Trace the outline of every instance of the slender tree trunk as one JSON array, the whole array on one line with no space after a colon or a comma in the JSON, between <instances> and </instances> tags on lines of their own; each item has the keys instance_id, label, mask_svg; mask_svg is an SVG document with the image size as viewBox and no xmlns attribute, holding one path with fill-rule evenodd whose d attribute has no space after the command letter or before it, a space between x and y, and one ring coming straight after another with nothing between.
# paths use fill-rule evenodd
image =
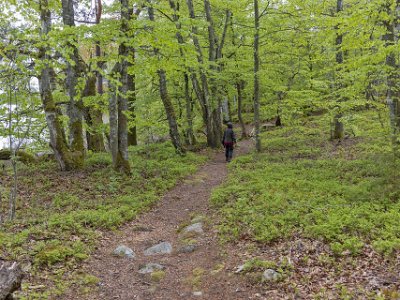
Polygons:
<instances>
[{"instance_id":1,"label":"slender tree trunk","mask_svg":"<svg viewBox=\"0 0 400 300\"><path fill-rule=\"evenodd\" d=\"M209 84L205 68L201 45L197 37L198 33L197 27L193 25L192 28L192 39L197 53L197 57L200 67L200 82L198 81L197 76L194 72L191 72L191 77L194 89L201 106L203 119L206 126L207 141L207 145L213 148L217 148L220 147L220 137L222 133L221 125L217 122L221 120L220 115L216 120L217 113L220 109L220 105L218 103L212 103L211 99L215 96L212 92L210 93ZM216 55L216 47L215 45L216 41L209 31L209 36L212 40L209 49L209 58ZM192 20L196 19L192 0L186 0L189 12L189 16ZM206 0L205 5L209 11L209 4Z\"/></svg>"},{"instance_id":2,"label":"slender tree trunk","mask_svg":"<svg viewBox=\"0 0 400 300\"><path fill-rule=\"evenodd\" d=\"M72 43L68 43L67 47L73 50L71 56L67 61L67 67L66 74L67 72L66 85L69 98L69 102L67 111L69 118L70 144L71 151L75 152L75 159L80 161L83 166L85 152L83 136L83 127L82 120L83 122L82 106L81 99L77 100L77 93L78 77L81 72L80 68L82 65L79 58L79 53L77 47ZM62 8L63 22L65 26L75 27L73 0L62 0ZM70 62L72 59L73 63Z\"/></svg>"},{"instance_id":3,"label":"slender tree trunk","mask_svg":"<svg viewBox=\"0 0 400 300\"><path fill-rule=\"evenodd\" d=\"M88 150L91 150L95 152L101 152L106 150L104 142L104 134L102 130L100 132L97 128L104 124L103 123L102 112L94 108L90 108L85 111L85 118L86 122L90 128L94 128L93 132L87 131L86 135L88 147ZM95 45L95 53L97 60L97 70L95 73L95 77L89 76L87 80L84 92L84 96L96 96L96 91L98 95L103 95L104 91L103 84L103 77L102 72L104 63L101 59L102 56L100 42L98 41ZM96 24L100 24L101 20L102 12L102 0L95 0L96 21L95 19Z\"/></svg>"},{"instance_id":4,"label":"slender tree trunk","mask_svg":"<svg viewBox=\"0 0 400 300\"><path fill-rule=\"evenodd\" d=\"M133 94L133 77L129 73L128 68L132 66L129 55L132 53L130 48L126 43L129 41L124 41L119 45L118 54L122 61L116 65L115 69L119 74L119 79L121 84L116 95L116 100L112 99L110 103L110 125L111 127L111 114L113 114L113 118L117 117L117 121L113 120L113 126L117 126L117 134L112 137L110 132L110 144L115 143L115 139L117 139L117 151L115 151L115 145L110 145L111 150L113 157L114 169L128 174L131 172L128 154L128 119L127 114L129 110L128 103L128 98ZM120 0L121 6L121 23L120 32L126 39L131 38L129 32L130 29L129 24L133 14L133 9L129 4L129 0Z\"/></svg>"},{"instance_id":5,"label":"slender tree trunk","mask_svg":"<svg viewBox=\"0 0 400 300\"><path fill-rule=\"evenodd\" d=\"M175 114L174 108L171 100L167 90L167 84L166 73L162 68L157 71L159 77L160 93L161 98L165 109L168 121L171 140L178 154L182 154L186 152L182 145Z\"/></svg>"},{"instance_id":6,"label":"slender tree trunk","mask_svg":"<svg viewBox=\"0 0 400 300\"><path fill-rule=\"evenodd\" d=\"M57 161L62 171L72 170L82 166L82 162L80 158L80 153L77 155L69 150L65 138L59 118L59 114L52 94L51 84L52 70L49 65L50 57L44 44L39 50L39 56L42 62L43 66L40 72L39 81L41 99L42 101L50 136L50 144L54 152ZM39 4L40 6L40 17L42 25L41 32L41 37L44 41L51 29L51 14L47 0L40 0ZM76 155L79 159L74 159Z\"/></svg>"},{"instance_id":7,"label":"slender tree trunk","mask_svg":"<svg viewBox=\"0 0 400 300\"><path fill-rule=\"evenodd\" d=\"M388 67L387 85L386 98L387 104L389 108L389 113L392 135L392 144L396 156L400 156L400 101L399 64L396 60L397 55L391 49L386 58L386 64ZM390 3L387 6L387 13L391 18L384 22L386 29L386 33L385 37L386 47L393 47L399 39L400 25L400 0L396 0L396 5L393 12Z\"/></svg>"},{"instance_id":8,"label":"slender tree trunk","mask_svg":"<svg viewBox=\"0 0 400 300\"><path fill-rule=\"evenodd\" d=\"M338 112L334 117L333 124L334 122L334 129L332 138L341 140L344 136L344 126L341 120L343 116L341 112ZM341 66L343 63L343 53L342 48L343 36L341 33L337 33L336 38L336 45L337 49L336 56L336 63L338 64L339 74L342 70ZM336 84L338 92L338 96L341 97L340 94L340 90L342 89L343 85L342 81L342 77L340 74L338 79L337 77L337 84ZM343 0L337 0L337 13L339 13L343 11ZM336 30L338 30L339 29L337 25ZM341 98L337 101L341 102ZM338 107L339 111L342 108Z\"/></svg>"},{"instance_id":9,"label":"slender tree trunk","mask_svg":"<svg viewBox=\"0 0 400 300\"><path fill-rule=\"evenodd\" d=\"M222 50L224 45L227 29L231 18L231 14L229 10L226 11L226 16L221 38L217 36L214 23L212 16L211 6L209 0L203 0L206 17L208 24L209 55L209 60L210 64L209 71L211 75L209 80L211 88L212 102L211 101L212 113L212 123L213 133L211 141L211 146L215 148L219 147L222 136L222 96L216 75L222 72L222 65L218 62L222 57Z\"/></svg>"},{"instance_id":10,"label":"slender tree trunk","mask_svg":"<svg viewBox=\"0 0 400 300\"><path fill-rule=\"evenodd\" d=\"M259 57L259 33L260 29L259 20L259 4L258 0L254 0L254 23L255 27L254 42L254 53L253 51L254 57L254 123L255 129L256 149L259 153L261 150L261 142L259 134L260 134L260 104L259 100L260 96L259 85L259 64L260 66Z\"/></svg>"},{"instance_id":11,"label":"slender tree trunk","mask_svg":"<svg viewBox=\"0 0 400 300\"><path fill-rule=\"evenodd\" d=\"M190 96L189 81L189 75L185 73L184 75L185 89L186 112L187 128L186 132L187 140L187 144L191 145L195 145L196 143L196 139L194 135L193 124L193 108L192 97Z\"/></svg>"},{"instance_id":12,"label":"slender tree trunk","mask_svg":"<svg viewBox=\"0 0 400 300\"><path fill-rule=\"evenodd\" d=\"M160 96L164 106L168 121L169 127L169 131L172 142L178 154L184 154L185 150L182 145L178 127L176 119L175 111L170 97L168 92L167 85L166 73L164 69L160 68L157 72L159 79L159 88ZM148 12L150 21L155 22L153 8L150 3L148 8ZM154 53L159 59L159 49L154 47Z\"/></svg>"},{"instance_id":13,"label":"slender tree trunk","mask_svg":"<svg viewBox=\"0 0 400 300\"><path fill-rule=\"evenodd\" d=\"M105 151L104 138L103 133L101 129L103 124L102 117L102 112L94 107L85 107L84 112L84 117L88 128L86 131L87 146L89 150L96 152L101 152ZM86 82L85 88L83 92L83 97L96 96L96 76L89 76Z\"/></svg>"},{"instance_id":14,"label":"slender tree trunk","mask_svg":"<svg viewBox=\"0 0 400 300\"><path fill-rule=\"evenodd\" d=\"M236 83L237 94L238 96L238 118L241 128L242 134L242 138L246 138L247 136L247 134L245 126L242 115L243 97L242 91L244 86L244 81L241 80Z\"/></svg>"},{"instance_id":15,"label":"slender tree trunk","mask_svg":"<svg viewBox=\"0 0 400 300\"><path fill-rule=\"evenodd\" d=\"M193 103L191 95L190 97L189 78L189 72L184 71L183 78L184 76L184 82L186 114L187 127L186 130L186 143L189 145L193 145L197 142L194 135L193 124ZM169 0L170 7L174 11L173 16L173 21L175 22L175 26L177 30L176 35L177 40L180 46L180 56L185 60L185 55L182 47L185 43L183 36L180 32L181 28L181 24L179 21L179 2L176 3L174 0Z\"/></svg>"},{"instance_id":16,"label":"slender tree trunk","mask_svg":"<svg viewBox=\"0 0 400 300\"><path fill-rule=\"evenodd\" d=\"M128 99L129 111L130 118L136 123L136 114L135 110L136 100L136 84L135 79L136 79L134 74L132 74L130 79L130 83L131 93ZM137 144L137 128L136 124L131 126L129 126L128 137L128 145L131 146L136 146ZM135 58L135 49L132 47L130 47L131 53L131 58L134 62Z\"/></svg>"},{"instance_id":17,"label":"slender tree trunk","mask_svg":"<svg viewBox=\"0 0 400 300\"><path fill-rule=\"evenodd\" d=\"M113 165L114 169L118 169L118 146L119 148L118 139L118 115L116 90L112 90L111 94L109 97L109 125L110 129L109 136L109 146L113 162Z\"/></svg>"}]
</instances>

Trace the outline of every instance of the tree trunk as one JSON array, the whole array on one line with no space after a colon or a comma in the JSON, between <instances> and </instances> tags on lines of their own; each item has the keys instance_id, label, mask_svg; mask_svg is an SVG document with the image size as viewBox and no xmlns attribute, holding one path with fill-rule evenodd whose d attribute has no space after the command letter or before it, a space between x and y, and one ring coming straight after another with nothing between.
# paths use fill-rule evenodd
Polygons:
<instances>
[{"instance_id":1,"label":"tree trunk","mask_svg":"<svg viewBox=\"0 0 400 300\"><path fill-rule=\"evenodd\" d=\"M184 79L184 85L186 113L186 117L187 125L185 137L186 137L186 142L188 145L192 145L196 144L196 140L194 135L193 124L193 108L192 97L190 96L189 79L189 74L185 71L183 75ZM177 3L173 0L169 0L170 7L174 11L173 16L173 21L175 22L175 26L177 30L176 35L177 40L180 46L185 45L184 39L181 33L180 34L181 26L179 19L179 2ZM185 60L185 56L182 47L180 47L180 56Z\"/></svg>"},{"instance_id":2,"label":"tree trunk","mask_svg":"<svg viewBox=\"0 0 400 300\"><path fill-rule=\"evenodd\" d=\"M137 140L137 136L136 115L135 109L136 97L136 84L135 79L136 79L134 74L128 76L130 76L130 84L129 82L130 93L128 98L129 112L130 117L135 123L135 125L129 126L128 135L128 145L131 146L135 146L138 144ZM131 54L131 58L134 62L135 56L135 49L132 47L130 47ZM133 63L130 64L133 65Z\"/></svg>"},{"instance_id":3,"label":"tree trunk","mask_svg":"<svg viewBox=\"0 0 400 300\"><path fill-rule=\"evenodd\" d=\"M116 92L114 89L109 97L109 125L110 129L109 136L109 146L112 158L114 170L118 168L117 155L118 157L118 118L117 99Z\"/></svg>"},{"instance_id":4,"label":"tree trunk","mask_svg":"<svg viewBox=\"0 0 400 300\"><path fill-rule=\"evenodd\" d=\"M185 150L182 146L179 132L177 124L176 119L174 108L167 90L167 86L166 73L162 68L157 71L159 77L160 93L161 98L165 109L168 121L171 140L178 154L184 154Z\"/></svg>"},{"instance_id":5,"label":"tree trunk","mask_svg":"<svg viewBox=\"0 0 400 300\"><path fill-rule=\"evenodd\" d=\"M203 120L206 126L207 145L213 148L217 148L220 146L220 142L215 135L216 130L215 129L213 117L213 106L210 100L211 99L209 85L206 73L202 51L201 45L197 36L198 35L198 31L197 27L193 25L192 28L192 37L195 48L197 55L197 59L200 66L200 82L198 81L197 76L193 70L191 72L191 76L193 87L195 91L201 107L202 111ZM194 10L193 1L191 0L186 0L189 13L189 17L193 20L197 19L196 18ZM210 52L214 52L214 48L212 48Z\"/></svg>"},{"instance_id":6,"label":"tree trunk","mask_svg":"<svg viewBox=\"0 0 400 300\"><path fill-rule=\"evenodd\" d=\"M259 20L259 5L258 0L254 0L254 23L255 27L254 42L254 83L254 123L255 129L256 149L259 153L261 150L261 142L259 134L260 134L260 105L259 100L260 96L259 85L259 64L260 66L259 57L259 33L260 29Z\"/></svg>"},{"instance_id":7,"label":"tree trunk","mask_svg":"<svg viewBox=\"0 0 400 300\"><path fill-rule=\"evenodd\" d=\"M185 150L182 146L178 126L177 124L175 111L170 97L168 93L167 84L166 73L164 69L160 68L157 72L159 79L159 88L160 96L164 106L168 121L171 140L178 154L184 154ZM154 15L154 11L151 5L148 8L148 12L150 21L155 22ZM159 49L154 47L154 53L159 59Z\"/></svg>"},{"instance_id":8,"label":"tree trunk","mask_svg":"<svg viewBox=\"0 0 400 300\"><path fill-rule=\"evenodd\" d=\"M185 73L184 75L185 89L186 112L187 125L186 134L187 140L187 144L192 146L196 144L196 139L194 135L193 124L193 108L192 97L190 96L189 83L189 75Z\"/></svg>"},{"instance_id":9,"label":"tree trunk","mask_svg":"<svg viewBox=\"0 0 400 300\"><path fill-rule=\"evenodd\" d=\"M124 172L126 175L131 173L128 152L128 119L127 114L129 110L128 105L128 99L133 93L132 89L133 77L129 73L128 68L132 66L129 56L132 52L130 47L126 43L129 41L124 41L119 45L118 54L122 59L121 63L117 63L115 68L119 74L119 79L121 84L118 88L118 92L115 99L111 100L110 105L110 124L111 122L111 113L113 114L113 118L117 117L117 120L113 120L113 126L116 126L117 130L116 134L114 129L113 143L117 139L117 148L115 149L111 141L111 132L110 135L110 147L112 150L114 169ZM121 23L120 32L126 39L130 38L129 31L130 30L129 23L133 13L133 9L129 4L129 0L120 0L121 6ZM112 104L115 107L111 107Z\"/></svg>"},{"instance_id":10,"label":"tree trunk","mask_svg":"<svg viewBox=\"0 0 400 300\"><path fill-rule=\"evenodd\" d=\"M71 57L67 58L67 67L66 74L67 72L66 83L67 91L69 98L69 102L67 111L69 118L70 144L70 148L75 154L75 159L80 161L83 166L85 152L83 136L83 126L82 122L83 118L81 100L76 100L77 94L78 77L81 72L80 68L82 65L79 58L79 53L77 47L72 43L67 43L67 47L72 49ZM75 27L73 0L62 0L62 8L63 22L65 26ZM70 62L72 59L73 63Z\"/></svg>"},{"instance_id":11,"label":"tree trunk","mask_svg":"<svg viewBox=\"0 0 400 300\"><path fill-rule=\"evenodd\" d=\"M88 127L86 131L87 146L88 150L95 152L101 152L105 151L104 138L103 133L101 129L103 124L102 117L102 112L94 107L85 107L84 112L84 117ZM89 76L89 78L87 79L85 88L83 92L83 97L96 96L96 76Z\"/></svg>"},{"instance_id":12,"label":"tree trunk","mask_svg":"<svg viewBox=\"0 0 400 300\"><path fill-rule=\"evenodd\" d=\"M46 46L41 46L39 50L39 55L43 66L40 72L39 81L41 99L42 101L50 136L50 144L54 152L57 161L62 171L70 170L82 167L81 153L76 154L69 150L63 132L59 116L52 93L51 84L51 73L52 71L48 64L51 58L47 52ZM40 17L42 25L41 34L42 39L45 39L51 29L51 15L47 0L40 0Z\"/></svg>"},{"instance_id":13,"label":"tree trunk","mask_svg":"<svg viewBox=\"0 0 400 300\"><path fill-rule=\"evenodd\" d=\"M339 140L343 139L344 135L344 126L341 120L342 116L343 116L341 112L338 112L334 117L333 124L334 122L334 129L332 139L339 139ZM338 64L339 72L343 71L341 66L343 63L343 54L342 47L343 35L339 33L337 33L336 40L337 53L336 54L336 63ZM344 10L343 9L343 0L337 0L337 13L339 13ZM341 75L337 83L337 88L339 92L343 85L341 81L342 76ZM339 105L336 109L341 109ZM337 25L336 30L338 30L339 29ZM339 102L341 101L339 98Z\"/></svg>"},{"instance_id":14,"label":"tree trunk","mask_svg":"<svg viewBox=\"0 0 400 300\"><path fill-rule=\"evenodd\" d=\"M241 80L240 81L236 83L236 86L238 98L238 117L239 123L241 127L242 134L242 138L246 138L247 136L247 134L245 126L242 115L242 110L243 96L242 91L244 86L244 82L245 81Z\"/></svg>"},{"instance_id":15,"label":"tree trunk","mask_svg":"<svg viewBox=\"0 0 400 300\"><path fill-rule=\"evenodd\" d=\"M399 65L396 60L397 54L391 49L386 58L386 64L388 67L387 85L386 98L387 104L389 108L389 113L392 135L392 144L396 156L400 156L400 100ZM392 18L384 22L386 29L386 33L385 37L386 47L393 47L399 39L400 24L399 20L400 16L400 0L397 0L395 10L391 10L391 4L387 5L387 12Z\"/></svg>"}]
</instances>

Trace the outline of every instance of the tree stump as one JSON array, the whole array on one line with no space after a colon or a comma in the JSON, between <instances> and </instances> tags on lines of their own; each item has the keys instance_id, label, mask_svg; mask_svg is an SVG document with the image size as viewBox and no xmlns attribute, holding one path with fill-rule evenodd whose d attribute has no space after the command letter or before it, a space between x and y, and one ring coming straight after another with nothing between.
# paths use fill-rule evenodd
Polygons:
<instances>
[{"instance_id":1,"label":"tree stump","mask_svg":"<svg viewBox=\"0 0 400 300\"><path fill-rule=\"evenodd\" d=\"M12 295L14 291L20 289L23 276L22 271L19 266L16 262L6 262L0 260L0 300L9 300L14 299Z\"/></svg>"}]
</instances>

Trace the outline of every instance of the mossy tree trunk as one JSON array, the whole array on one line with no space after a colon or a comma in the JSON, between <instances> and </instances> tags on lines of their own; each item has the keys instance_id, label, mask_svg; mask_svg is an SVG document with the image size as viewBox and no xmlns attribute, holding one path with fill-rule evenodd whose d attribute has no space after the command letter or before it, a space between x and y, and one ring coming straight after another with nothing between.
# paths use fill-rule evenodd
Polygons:
<instances>
[{"instance_id":1,"label":"mossy tree trunk","mask_svg":"<svg viewBox=\"0 0 400 300\"><path fill-rule=\"evenodd\" d=\"M185 71L183 75L184 81L184 88L185 100L186 116L187 126L185 134L186 144L191 145L196 145L196 139L194 135L193 122L193 100L190 94L189 80L189 72ZM173 14L172 18L175 24L177 30L176 35L177 40L180 46L180 55L183 59L183 68L185 65L185 55L182 47L185 43L181 30L182 26L179 20L180 16L179 8L179 2L175 2L174 0L169 0L169 4L174 13Z\"/></svg>"},{"instance_id":2,"label":"mossy tree trunk","mask_svg":"<svg viewBox=\"0 0 400 300\"><path fill-rule=\"evenodd\" d=\"M258 0L254 0L254 25L255 29L254 40L253 56L254 60L254 123L255 129L256 149L259 153L261 151L260 128L260 101L259 78L259 69L260 65L259 54L259 41L260 23L259 4Z\"/></svg>"},{"instance_id":3,"label":"mossy tree trunk","mask_svg":"<svg viewBox=\"0 0 400 300\"><path fill-rule=\"evenodd\" d=\"M169 128L169 132L171 140L178 154L184 154L185 150L182 145L179 131L176 119L176 115L174 107L167 89L167 84L166 71L160 67L157 71L157 73L159 80L159 91L160 95L167 117ZM154 15L154 11L149 0L148 13L150 21L155 22ZM155 56L159 58L159 52L160 52L158 48L154 47L154 52Z\"/></svg>"},{"instance_id":4,"label":"mossy tree trunk","mask_svg":"<svg viewBox=\"0 0 400 300\"><path fill-rule=\"evenodd\" d=\"M120 0L121 6L121 21L120 32L124 38L124 41L119 45L118 54L121 59L121 62L116 64L112 73L118 74L118 79L120 82L120 86L115 88L110 97L109 103L110 123L110 148L112 156L114 169L122 172L129 175L131 171L129 160L128 149L128 111L129 113L128 99L133 87L133 78L128 69L132 66L130 55L132 55L131 49L127 44L130 38L134 38L129 34L129 23L132 18L133 13L133 9L129 4L129 0Z\"/></svg>"},{"instance_id":5,"label":"mossy tree trunk","mask_svg":"<svg viewBox=\"0 0 400 300\"><path fill-rule=\"evenodd\" d=\"M247 136L246 128L244 123L242 114L243 104L243 91L245 82L243 80L239 80L236 84L237 93L238 97L238 104L237 102L238 108L238 117L239 123L241 127L242 135L241 133L242 138L246 138Z\"/></svg>"},{"instance_id":6,"label":"mossy tree trunk","mask_svg":"<svg viewBox=\"0 0 400 300\"><path fill-rule=\"evenodd\" d=\"M387 48L391 47L392 48L386 57L386 64L388 68L387 82L386 99L389 109L389 114L392 133L392 145L396 156L400 156L400 83L399 64L397 60L397 54L394 52L393 47L399 39L400 25L400 0L397 0L394 8L389 2L387 5L386 10L389 17L384 23L386 30L386 34L384 37Z\"/></svg>"},{"instance_id":7,"label":"mossy tree trunk","mask_svg":"<svg viewBox=\"0 0 400 300\"><path fill-rule=\"evenodd\" d=\"M73 42L68 42L66 46L72 50L70 57L66 57L67 64L66 75L66 87L69 98L69 103L67 108L67 112L69 119L70 147L71 151L74 152L75 160L79 161L79 164L83 165L85 152L83 134L83 105L77 91L78 85L78 76L83 73L83 64L80 60L79 53L76 43L76 36L72 37ZM64 25L70 27L75 27L75 23L74 19L75 13L73 0L62 0L62 16Z\"/></svg>"},{"instance_id":8,"label":"mossy tree trunk","mask_svg":"<svg viewBox=\"0 0 400 300\"><path fill-rule=\"evenodd\" d=\"M83 166L83 162L81 158L81 153L76 153L70 150L65 139L61 123L59 119L59 115L52 93L51 84L52 70L49 65L50 58L45 43L39 49L39 56L42 62L42 67L39 78L40 94L50 135L50 144L61 170L65 171L80 168ZM51 14L48 3L48 0L40 0L39 4L40 8L40 17L42 26L41 31L41 37L43 41L47 40L47 36L51 29Z\"/></svg>"},{"instance_id":9,"label":"mossy tree trunk","mask_svg":"<svg viewBox=\"0 0 400 300\"><path fill-rule=\"evenodd\" d=\"M230 18L230 11L225 12L227 16L222 33L220 42L216 33L211 13L211 6L208 0L203 0L208 26L208 41L209 39L208 54L209 63L207 67L204 62L202 47L198 38L198 27L192 24L191 31L191 36L197 55L197 60L200 66L199 75L200 73L200 80L198 80L196 72L190 70L193 87L200 104L202 111L203 120L206 126L207 145L213 148L219 148L222 134L221 105L222 101L221 98L222 94L218 92L217 81L207 77L207 71L209 71L212 77L222 70L218 64L222 54L222 49L224 44L228 22ZM193 2L192 0L186 0L190 19L196 20Z\"/></svg>"},{"instance_id":10,"label":"mossy tree trunk","mask_svg":"<svg viewBox=\"0 0 400 300\"><path fill-rule=\"evenodd\" d=\"M336 32L337 30L336 39L336 45L337 49L336 56L336 62L338 66L338 73L336 77L336 88L338 92L339 97L341 97L340 91L343 86L341 72L343 71L342 67L344 60L342 48L343 38L343 34L339 33L339 26L336 26ZM332 139L337 139L341 140L344 136L344 127L343 123L341 119L344 115L340 112L340 107L338 104L337 108L339 111L335 114L333 122L334 127ZM337 0L337 12L338 14L343 11L343 0ZM336 100L340 103L343 99Z\"/></svg>"},{"instance_id":11,"label":"mossy tree trunk","mask_svg":"<svg viewBox=\"0 0 400 300\"><path fill-rule=\"evenodd\" d=\"M84 108L84 117L88 128L87 128L86 132L87 146L88 150L95 152L101 152L105 151L104 138L102 130L103 124L102 116L102 112L98 109L94 107L90 106ZM87 78L85 88L83 92L83 97L96 96L96 76L90 76Z\"/></svg>"}]
</instances>

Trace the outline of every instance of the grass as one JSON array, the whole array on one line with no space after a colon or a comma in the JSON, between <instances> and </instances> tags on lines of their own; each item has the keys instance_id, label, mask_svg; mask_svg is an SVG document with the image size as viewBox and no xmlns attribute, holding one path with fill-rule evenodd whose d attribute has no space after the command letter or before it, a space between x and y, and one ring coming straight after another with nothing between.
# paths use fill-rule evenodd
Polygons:
<instances>
[{"instance_id":1,"label":"grass","mask_svg":"<svg viewBox=\"0 0 400 300\"><path fill-rule=\"evenodd\" d=\"M372 112L365 112L351 118L346 125L351 135L340 144L329 141L329 120L327 116L304 119L299 123L264 133L262 137L264 152L237 158L230 166L231 174L227 183L213 192L212 203L219 208L223 217L220 228L223 239L234 240L246 237L261 243L271 243L298 235L309 238L321 239L330 245L332 251L337 255L349 252L353 255L358 255L365 245L371 245L378 252L389 255L394 253L400 249L400 187L398 183L400 179L400 162L395 160L390 151L390 144L385 126L381 126L378 116Z\"/></svg>"},{"instance_id":2,"label":"grass","mask_svg":"<svg viewBox=\"0 0 400 300\"><path fill-rule=\"evenodd\" d=\"M148 209L169 189L185 176L194 172L197 166L205 161L207 157L188 153L184 158L176 155L172 146L168 143L133 148L130 151L132 173L129 177L114 172L111 167L111 160L108 154L89 154L84 169L78 172L59 173L55 164L50 162L28 167L21 165L19 173L19 186L17 206L17 219L13 222L4 224L0 231L0 249L2 258L23 262L31 275L29 281L25 283L22 292L17 296L21 299L46 299L57 296L73 284L80 286L89 284L86 279L91 278L90 282L97 282L92 278L75 273L76 265L90 255L102 230L112 230L133 219L140 213ZM11 176L3 173L2 178L4 185L2 193L7 195L11 182ZM42 285L46 286L42 289L34 288ZM7 208L3 202L3 212Z\"/></svg>"}]
</instances>

